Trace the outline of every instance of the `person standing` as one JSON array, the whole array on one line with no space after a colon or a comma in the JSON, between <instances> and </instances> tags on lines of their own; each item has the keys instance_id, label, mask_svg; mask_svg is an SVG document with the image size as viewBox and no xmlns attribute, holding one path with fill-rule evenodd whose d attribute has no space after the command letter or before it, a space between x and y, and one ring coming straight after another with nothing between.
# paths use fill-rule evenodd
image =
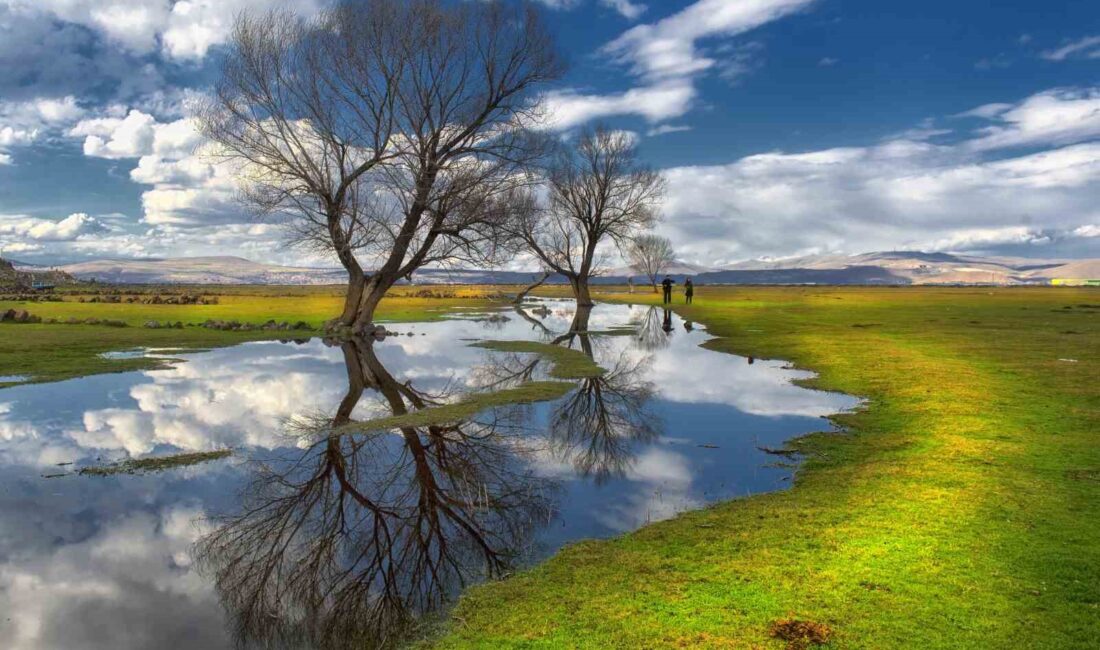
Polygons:
<instances>
[{"instance_id":1,"label":"person standing","mask_svg":"<svg viewBox=\"0 0 1100 650\"><path fill-rule=\"evenodd\" d=\"M686 304L692 304L693 300L693 296L694 290L692 281L689 277L685 281L685 296Z\"/></svg>"},{"instance_id":2,"label":"person standing","mask_svg":"<svg viewBox=\"0 0 1100 650\"><path fill-rule=\"evenodd\" d=\"M674 282L670 277L666 275L662 282L663 292L663 304L669 304L672 302L672 286Z\"/></svg>"}]
</instances>

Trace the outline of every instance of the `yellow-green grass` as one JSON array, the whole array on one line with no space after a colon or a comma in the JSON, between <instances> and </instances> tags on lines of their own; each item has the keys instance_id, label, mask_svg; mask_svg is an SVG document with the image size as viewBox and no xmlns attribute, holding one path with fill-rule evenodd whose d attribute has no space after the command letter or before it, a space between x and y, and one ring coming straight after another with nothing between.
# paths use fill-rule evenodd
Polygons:
<instances>
[{"instance_id":1,"label":"yellow-green grass","mask_svg":"<svg viewBox=\"0 0 1100 650\"><path fill-rule=\"evenodd\" d=\"M835 418L847 432L814 434L793 443L808 458L791 490L717 504L612 540L575 543L536 568L465 593L438 647L529 648L784 647L768 633L770 622L791 617L824 623L834 630L830 648L1100 648L1100 369L1100 292L1086 289L854 288L698 288L694 306L675 305L679 314L707 325L715 350L789 359L820 374L806 384L867 397L866 408ZM650 295L604 297L632 301L652 300Z\"/></svg>"},{"instance_id":2,"label":"yellow-green grass","mask_svg":"<svg viewBox=\"0 0 1100 650\"><path fill-rule=\"evenodd\" d=\"M674 308L720 337L709 344L716 350L788 359L820 373L809 385L865 396L867 408L836 418L847 432L809 436L792 443L808 457L792 490L724 503L653 525L619 539L575 544L537 568L470 591L457 608L447 635L435 641L442 647L783 647L767 635L770 622L791 616L824 623L834 629L832 648L1098 647L1100 640L1100 373L1097 369L1100 291L1086 289L870 288L698 288L695 306ZM98 361L97 352L137 346L206 346L294 334L49 325L0 325L0 374L26 374L43 379L143 366L148 360ZM261 323L269 318L320 323L339 308L338 292L296 291L293 297L237 292L243 302L204 306L82 305L104 311L90 317L198 321L214 317ZM380 319L396 312L413 321L442 313L430 309L485 306L481 300L384 302ZM655 301L647 290L630 295L600 286L599 298L627 302ZM161 308L176 316L117 315L129 308ZM184 313L236 305L220 315ZM27 308L40 315L49 304L30 303Z\"/></svg>"},{"instance_id":3,"label":"yellow-green grass","mask_svg":"<svg viewBox=\"0 0 1100 650\"><path fill-rule=\"evenodd\" d=\"M143 324L152 320L195 325L208 320L236 320L243 323L262 324L269 320L294 322L303 321L316 328L341 312L343 297L333 288L311 289L279 288L257 287L247 294L247 288L234 288L234 293L219 295L216 305L172 305L78 302L79 295L67 295L64 302L0 302L0 313L9 309L26 310L41 318L121 320L129 325L122 328L94 325L0 323L0 375L25 377L32 381L52 381L99 373L128 371L156 367L164 362L152 359L103 359L101 353L143 347L184 348L204 348L230 345L252 340L307 337L317 333L306 331L224 331L192 327L181 329L148 329ZM485 290L477 287L445 288L450 298L410 298L411 289L398 289L382 301L377 312L379 322L417 322L435 320L460 310L479 310L494 306ZM0 388L16 382L0 382Z\"/></svg>"}]
</instances>

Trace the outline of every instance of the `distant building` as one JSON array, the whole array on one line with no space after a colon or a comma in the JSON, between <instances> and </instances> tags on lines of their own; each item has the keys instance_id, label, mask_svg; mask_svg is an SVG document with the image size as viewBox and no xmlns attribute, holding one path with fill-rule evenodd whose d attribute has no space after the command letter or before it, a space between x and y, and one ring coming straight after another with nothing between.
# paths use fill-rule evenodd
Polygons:
<instances>
[{"instance_id":1,"label":"distant building","mask_svg":"<svg viewBox=\"0 0 1100 650\"><path fill-rule=\"evenodd\" d=\"M1100 286L1100 279L1072 279L1056 278L1051 280L1051 286Z\"/></svg>"}]
</instances>

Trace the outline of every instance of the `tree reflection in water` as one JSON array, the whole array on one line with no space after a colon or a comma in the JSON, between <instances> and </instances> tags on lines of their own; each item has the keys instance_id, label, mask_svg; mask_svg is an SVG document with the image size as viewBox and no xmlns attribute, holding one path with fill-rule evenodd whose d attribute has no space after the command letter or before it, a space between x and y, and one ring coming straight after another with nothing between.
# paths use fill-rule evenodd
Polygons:
<instances>
[{"instance_id":1,"label":"tree reflection in water","mask_svg":"<svg viewBox=\"0 0 1100 650\"><path fill-rule=\"evenodd\" d=\"M504 573L527 552L538 529L552 519L556 483L533 473L535 455L546 452L599 484L626 474L634 461L635 448L659 436L659 419L648 407L654 388L647 378L650 359L642 342L618 355L596 354L594 337L589 331L590 308L577 310L567 333L556 335L520 308L520 315L539 327L545 341L580 350L608 370L601 376L578 380L576 389L550 407L548 440L525 429L532 406L497 409L468 422L367 433L336 431L354 422L352 414L368 390L377 394L387 411L397 416L447 402L448 395L430 395L394 378L381 363L368 340L342 343L349 388L333 416L297 420L293 432L306 448L283 458L257 463L239 513L218 520L216 530L198 542L195 555L200 567L214 576L217 590L243 646L332 648L390 647L408 638L423 617L443 607L464 585ZM498 389L536 378L542 359L528 355L494 355L475 373L484 388Z\"/></svg>"},{"instance_id":2,"label":"tree reflection in water","mask_svg":"<svg viewBox=\"0 0 1100 650\"><path fill-rule=\"evenodd\" d=\"M566 333L550 337L550 330L519 307L516 312L538 326L550 343L579 350L607 369L603 375L578 380L576 389L552 405L548 420L549 449L557 460L570 463L578 474L600 484L625 475L632 465L636 448L657 438L661 429L660 419L649 406L655 390L648 377L651 358L634 350L625 350L616 356L607 350L597 356L596 348L601 337L589 331L591 308L578 308ZM479 369L479 378L483 384L494 389L501 389L534 379L545 361L538 357L514 354L494 356L487 365ZM641 342L647 321L638 324L637 347L643 351L653 349ZM657 333L663 341L666 337L657 317Z\"/></svg>"},{"instance_id":3,"label":"tree reflection in water","mask_svg":"<svg viewBox=\"0 0 1100 650\"><path fill-rule=\"evenodd\" d=\"M377 391L395 416L424 408L440 401L394 379L377 358L369 341L350 341L343 344L350 388L333 417L297 422L298 433L310 441L306 450L276 462L258 463L240 513L220 520L215 531L198 542L195 559L211 574L242 645L321 647L386 647L396 645L411 632L420 617L439 608L466 583L502 574L529 546L534 530L551 517L554 485L533 475L518 439L521 427L504 411L478 421L377 433L334 433L334 429L352 422L351 414L367 388Z\"/></svg>"}]
</instances>

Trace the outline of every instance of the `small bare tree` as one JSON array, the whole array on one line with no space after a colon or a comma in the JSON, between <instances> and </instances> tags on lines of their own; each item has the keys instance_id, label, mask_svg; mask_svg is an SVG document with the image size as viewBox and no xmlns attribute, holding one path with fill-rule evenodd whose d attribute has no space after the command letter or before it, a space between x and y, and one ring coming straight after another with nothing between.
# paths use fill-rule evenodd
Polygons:
<instances>
[{"instance_id":1,"label":"small bare tree","mask_svg":"<svg viewBox=\"0 0 1100 650\"><path fill-rule=\"evenodd\" d=\"M460 261L486 264L501 254L516 230L505 223L519 217L507 197L528 177L522 172L545 152L545 137L530 132L540 84L561 75L559 58L538 11L530 5L496 2L451 3L440 0L342 0L313 21L282 12L239 17L213 96L195 112L200 131L216 145L218 153L240 164L244 197L261 213L284 215L295 243L334 253L348 272L349 291L338 324L360 332L368 329L379 301L391 286L426 265Z\"/></svg>"},{"instance_id":2,"label":"small bare tree","mask_svg":"<svg viewBox=\"0 0 1100 650\"><path fill-rule=\"evenodd\" d=\"M644 234L631 239L626 246L626 257L631 269L645 276L650 282L653 292L657 293L657 281L659 276L673 264L675 258L671 241L667 238L658 235Z\"/></svg>"},{"instance_id":3,"label":"small bare tree","mask_svg":"<svg viewBox=\"0 0 1100 650\"><path fill-rule=\"evenodd\" d=\"M521 234L529 249L546 267L568 278L578 305L593 305L589 290L589 279L599 271L601 245L614 244L622 252L633 233L652 226L657 218L657 208L664 194L664 181L657 172L638 162L635 135L598 127L583 132L575 146L563 148L551 166L548 175L545 208L524 210L526 217L519 222L523 228Z\"/></svg>"}]
</instances>

